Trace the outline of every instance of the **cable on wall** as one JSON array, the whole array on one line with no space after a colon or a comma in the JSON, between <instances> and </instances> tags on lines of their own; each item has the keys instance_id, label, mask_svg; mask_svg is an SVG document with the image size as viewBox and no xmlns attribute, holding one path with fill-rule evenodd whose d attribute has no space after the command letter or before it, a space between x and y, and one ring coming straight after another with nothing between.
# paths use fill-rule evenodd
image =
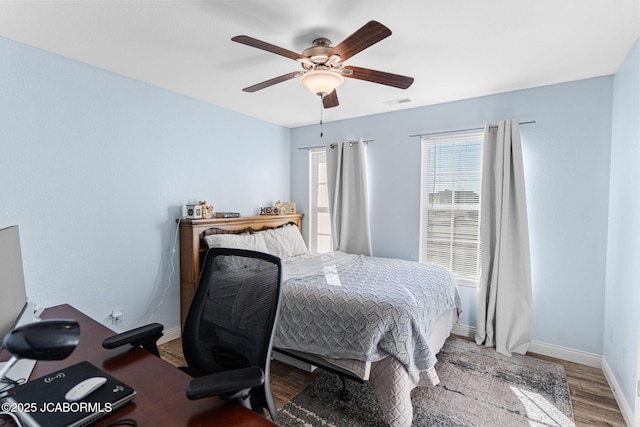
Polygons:
<instances>
[{"instance_id":1,"label":"cable on wall","mask_svg":"<svg viewBox=\"0 0 640 427\"><path fill-rule=\"evenodd\" d=\"M175 271L174 257L175 257L176 250L181 218L178 218L174 236L173 241L171 247L171 253L169 257L170 261L170 265L171 269L168 275L166 285L162 291L160 296L161 300L158 302L145 323L149 323L153 318L161 306L164 302L166 293L170 289L171 285L171 279ZM140 318L137 323L138 325L149 311L148 309Z\"/></svg>"}]
</instances>

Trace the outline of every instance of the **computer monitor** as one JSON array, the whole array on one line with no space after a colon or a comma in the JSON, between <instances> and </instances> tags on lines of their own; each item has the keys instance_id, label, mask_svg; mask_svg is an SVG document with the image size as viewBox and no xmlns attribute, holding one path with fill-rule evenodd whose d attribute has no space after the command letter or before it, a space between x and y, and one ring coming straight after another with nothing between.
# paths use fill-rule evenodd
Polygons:
<instances>
[{"instance_id":1,"label":"computer monitor","mask_svg":"<svg viewBox=\"0 0 640 427\"><path fill-rule=\"evenodd\" d=\"M14 328L27 308L27 298L24 277L18 225L0 229L0 346L4 336Z\"/></svg>"}]
</instances>

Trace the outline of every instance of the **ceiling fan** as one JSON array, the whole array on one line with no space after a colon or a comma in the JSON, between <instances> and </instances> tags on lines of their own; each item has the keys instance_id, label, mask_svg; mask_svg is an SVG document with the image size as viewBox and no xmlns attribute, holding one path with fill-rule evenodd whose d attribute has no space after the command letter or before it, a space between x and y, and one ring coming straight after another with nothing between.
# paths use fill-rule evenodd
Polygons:
<instances>
[{"instance_id":1,"label":"ceiling fan","mask_svg":"<svg viewBox=\"0 0 640 427\"><path fill-rule=\"evenodd\" d=\"M331 108L339 105L336 89L343 83L345 77L363 80L404 89L408 88L415 80L411 77L352 66L344 66L343 62L351 57L392 34L388 28L376 21L370 21L363 26L336 46L332 47L330 39L324 38L318 38L313 41L312 46L306 49L300 54L245 35L236 36L230 40L292 59L301 63L303 70L291 72L245 88L244 92L254 92L294 78L299 77L302 85L306 87L314 94L321 96L324 108Z\"/></svg>"}]
</instances>

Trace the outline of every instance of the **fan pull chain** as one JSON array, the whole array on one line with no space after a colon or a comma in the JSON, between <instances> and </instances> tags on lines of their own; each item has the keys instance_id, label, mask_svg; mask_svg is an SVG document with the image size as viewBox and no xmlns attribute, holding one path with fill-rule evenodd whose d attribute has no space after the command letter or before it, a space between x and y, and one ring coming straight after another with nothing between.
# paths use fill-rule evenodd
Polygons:
<instances>
[{"instance_id":1,"label":"fan pull chain","mask_svg":"<svg viewBox=\"0 0 640 427\"><path fill-rule=\"evenodd\" d=\"M324 96L320 95L320 136L322 139L323 135L323 97Z\"/></svg>"}]
</instances>

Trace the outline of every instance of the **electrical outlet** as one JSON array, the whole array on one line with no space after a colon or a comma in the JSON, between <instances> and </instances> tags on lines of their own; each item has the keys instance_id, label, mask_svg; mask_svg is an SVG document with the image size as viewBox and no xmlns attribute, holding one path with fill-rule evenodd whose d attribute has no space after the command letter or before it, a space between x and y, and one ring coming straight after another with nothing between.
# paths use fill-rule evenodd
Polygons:
<instances>
[{"instance_id":1,"label":"electrical outlet","mask_svg":"<svg viewBox=\"0 0 640 427\"><path fill-rule=\"evenodd\" d=\"M114 325L122 323L123 312L119 309L113 309L110 316L112 321L113 326Z\"/></svg>"}]
</instances>

